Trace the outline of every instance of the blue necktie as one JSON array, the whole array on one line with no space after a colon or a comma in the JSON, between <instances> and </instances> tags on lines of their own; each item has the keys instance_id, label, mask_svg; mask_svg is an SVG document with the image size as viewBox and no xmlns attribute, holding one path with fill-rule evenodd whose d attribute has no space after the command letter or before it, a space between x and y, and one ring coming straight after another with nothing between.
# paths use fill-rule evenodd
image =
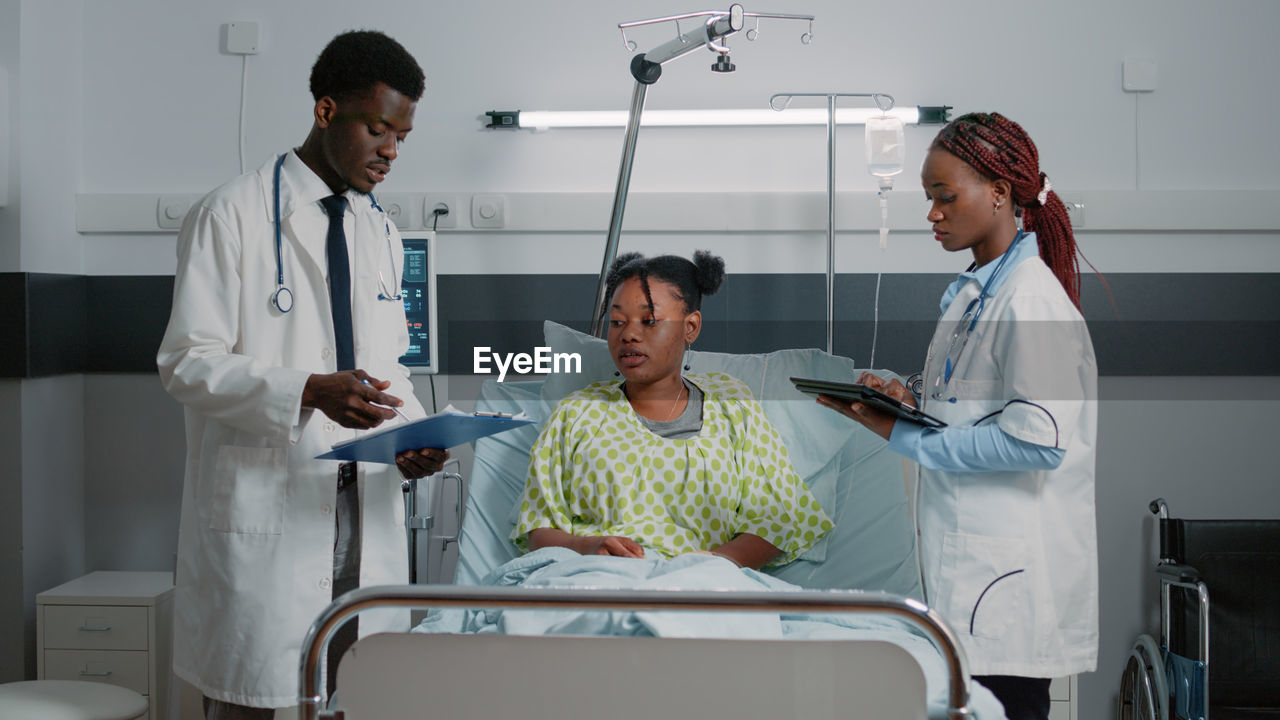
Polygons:
<instances>
[{"instance_id":1,"label":"blue necktie","mask_svg":"<svg viewBox=\"0 0 1280 720\"><path fill-rule=\"evenodd\" d=\"M355 370L353 342L352 315L349 260L343 222L347 201L343 195L335 195L321 199L321 203L329 217L329 224L326 243L332 316L334 328L338 370Z\"/></svg>"}]
</instances>

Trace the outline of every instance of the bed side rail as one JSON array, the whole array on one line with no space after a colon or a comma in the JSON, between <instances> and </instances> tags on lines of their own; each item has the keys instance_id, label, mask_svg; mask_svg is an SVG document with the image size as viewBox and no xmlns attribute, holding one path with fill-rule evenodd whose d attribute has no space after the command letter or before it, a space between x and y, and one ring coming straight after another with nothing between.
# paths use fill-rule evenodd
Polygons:
<instances>
[{"instance_id":1,"label":"bed side rail","mask_svg":"<svg viewBox=\"0 0 1280 720\"><path fill-rule=\"evenodd\" d=\"M329 715L322 712L327 700L322 682L323 656L337 627L366 610L393 608L416 609L436 607L491 607L537 609L575 607L596 610L755 611L810 613L851 612L894 616L921 630L941 652L948 667L948 720L970 718L967 659L953 630L932 610L918 601L887 593L847 590L770 592L565 590L536 588L494 588L446 585L364 587L346 594L331 603L311 625L302 645L298 698L301 720L322 720Z\"/></svg>"}]
</instances>

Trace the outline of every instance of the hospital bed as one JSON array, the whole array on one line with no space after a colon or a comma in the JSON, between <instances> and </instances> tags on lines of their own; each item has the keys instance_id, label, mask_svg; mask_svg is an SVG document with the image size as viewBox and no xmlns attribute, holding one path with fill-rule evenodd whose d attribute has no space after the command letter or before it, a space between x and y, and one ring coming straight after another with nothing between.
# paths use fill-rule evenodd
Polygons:
<instances>
[{"instance_id":1,"label":"hospital bed","mask_svg":"<svg viewBox=\"0 0 1280 720\"><path fill-rule=\"evenodd\" d=\"M734 717L1003 718L999 703L983 687L969 683L964 657L952 630L924 604L906 484L907 466L881 439L852 422L844 422L793 389L790 376L853 378L859 373L850 360L813 349L750 355L691 352L692 372L724 371L749 385L788 447L795 468L833 520L836 528L796 561L769 573L804 590L781 592L618 590L489 587L478 585L486 574L519 556L509 539L533 441L558 400L590 382L615 377L605 342L548 321L544 343L554 352L580 354L583 373L550 375L543 382L485 383L476 410L528 414L537 423L478 441L460 537L456 585L366 588L340 598L316 621L303 648L300 703L305 717L499 716L546 717ZM877 618L873 631L857 642L726 638L545 637L414 633L364 638L340 664L336 707L322 712L321 658L332 629L361 610L393 607L702 611L748 613L868 613Z\"/></svg>"}]
</instances>

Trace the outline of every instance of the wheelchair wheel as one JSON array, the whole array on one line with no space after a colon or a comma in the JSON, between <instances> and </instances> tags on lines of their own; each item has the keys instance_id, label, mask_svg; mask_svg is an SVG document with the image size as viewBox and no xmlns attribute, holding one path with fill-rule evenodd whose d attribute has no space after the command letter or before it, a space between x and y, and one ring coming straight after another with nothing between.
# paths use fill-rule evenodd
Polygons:
<instances>
[{"instance_id":1,"label":"wheelchair wheel","mask_svg":"<svg viewBox=\"0 0 1280 720\"><path fill-rule=\"evenodd\" d=\"M1136 641L1122 675L1118 707L1120 720L1168 720L1168 700L1161 653L1152 638L1143 634Z\"/></svg>"}]
</instances>

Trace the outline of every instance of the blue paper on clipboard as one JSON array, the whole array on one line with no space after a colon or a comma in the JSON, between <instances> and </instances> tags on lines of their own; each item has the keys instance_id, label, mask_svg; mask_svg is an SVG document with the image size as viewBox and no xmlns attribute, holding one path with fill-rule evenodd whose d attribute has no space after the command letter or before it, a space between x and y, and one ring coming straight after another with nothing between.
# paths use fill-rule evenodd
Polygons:
<instances>
[{"instance_id":1,"label":"blue paper on clipboard","mask_svg":"<svg viewBox=\"0 0 1280 720\"><path fill-rule=\"evenodd\" d=\"M330 451L317 456L318 459L394 464L396 455L407 450L430 448L448 449L491 435L532 423L532 419L525 416L494 413L462 413L450 407L437 414L418 420L378 429L359 438L334 445Z\"/></svg>"}]
</instances>

